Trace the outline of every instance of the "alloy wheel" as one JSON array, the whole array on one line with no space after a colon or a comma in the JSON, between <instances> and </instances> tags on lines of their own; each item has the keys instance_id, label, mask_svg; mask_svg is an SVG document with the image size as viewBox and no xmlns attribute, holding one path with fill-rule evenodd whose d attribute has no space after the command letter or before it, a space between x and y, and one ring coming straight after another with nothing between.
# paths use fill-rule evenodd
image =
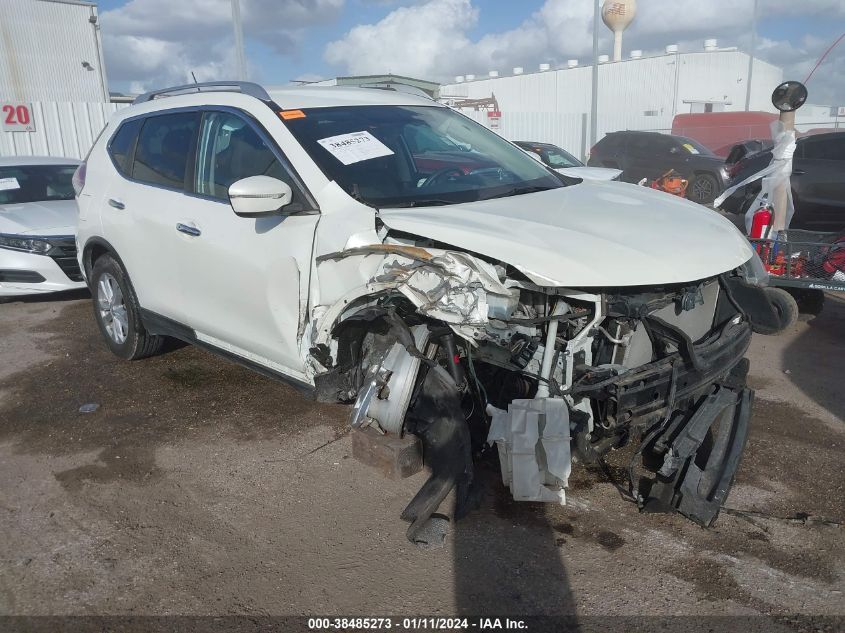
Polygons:
<instances>
[{"instance_id":1,"label":"alloy wheel","mask_svg":"<svg viewBox=\"0 0 845 633\"><path fill-rule=\"evenodd\" d=\"M696 199L700 201L703 200L709 200L713 193L713 186L709 179L705 178L697 178L693 184L693 192Z\"/></svg>"},{"instance_id":2,"label":"alloy wheel","mask_svg":"<svg viewBox=\"0 0 845 633\"><path fill-rule=\"evenodd\" d=\"M102 322L109 337L118 344L122 344L126 341L128 334L128 316L123 294L115 277L109 273L102 273L97 286L97 305Z\"/></svg>"}]
</instances>

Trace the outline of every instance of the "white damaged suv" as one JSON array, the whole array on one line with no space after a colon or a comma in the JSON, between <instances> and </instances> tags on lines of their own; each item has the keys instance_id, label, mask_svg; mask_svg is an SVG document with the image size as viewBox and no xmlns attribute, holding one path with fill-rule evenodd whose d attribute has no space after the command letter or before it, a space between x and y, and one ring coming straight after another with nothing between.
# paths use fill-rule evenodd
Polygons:
<instances>
[{"instance_id":1,"label":"white damaged suv","mask_svg":"<svg viewBox=\"0 0 845 633\"><path fill-rule=\"evenodd\" d=\"M254 84L231 82L179 87L143 95L111 121L78 172L78 258L94 297L94 315L111 351L132 360L158 353L165 336L192 342L295 385L322 401L351 403L351 425L372 427L384 436L418 436L432 476L403 512L411 539L454 486L460 517L473 484L473 462L496 445L504 481L516 499L563 503L573 461L599 462L608 451L634 443L629 479L634 499L646 510L680 512L706 526L714 520L730 488L744 446L753 395L746 385L751 322L771 323L777 318L764 294L765 274L747 240L730 222L702 206L651 190L616 182L572 182L529 157L521 149L448 107L418 96L373 88L298 87L269 92Z\"/></svg>"}]
</instances>

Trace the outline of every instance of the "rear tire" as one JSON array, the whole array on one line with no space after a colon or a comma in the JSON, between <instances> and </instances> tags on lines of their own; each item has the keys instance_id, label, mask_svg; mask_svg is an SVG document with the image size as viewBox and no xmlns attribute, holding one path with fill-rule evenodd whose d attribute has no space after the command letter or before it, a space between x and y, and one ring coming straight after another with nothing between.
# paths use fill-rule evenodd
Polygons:
<instances>
[{"instance_id":1,"label":"rear tire","mask_svg":"<svg viewBox=\"0 0 845 633\"><path fill-rule=\"evenodd\" d=\"M164 337L148 333L142 324L137 297L127 275L122 266L113 256L106 254L97 259L92 268L90 284L95 318L108 348L118 357L129 360L135 360L155 355L161 351L164 341Z\"/></svg>"},{"instance_id":2,"label":"rear tire","mask_svg":"<svg viewBox=\"0 0 845 633\"><path fill-rule=\"evenodd\" d=\"M753 324L753 329L756 333L763 334L776 334L792 326L797 322L799 312L797 303L793 297L784 289L772 287L767 287L765 291L767 297L771 303L779 319L779 328L770 328L757 324Z\"/></svg>"},{"instance_id":3,"label":"rear tire","mask_svg":"<svg viewBox=\"0 0 845 633\"><path fill-rule=\"evenodd\" d=\"M693 201L704 205L712 203L718 195L719 191L719 187L717 179L711 174L705 173L695 175L688 188L687 194L687 198Z\"/></svg>"}]
</instances>

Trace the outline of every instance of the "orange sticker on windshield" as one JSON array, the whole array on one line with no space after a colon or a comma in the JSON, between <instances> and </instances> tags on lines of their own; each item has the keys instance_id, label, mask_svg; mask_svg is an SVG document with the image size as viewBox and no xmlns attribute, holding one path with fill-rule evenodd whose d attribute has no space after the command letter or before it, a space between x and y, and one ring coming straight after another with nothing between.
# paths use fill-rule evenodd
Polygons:
<instances>
[{"instance_id":1,"label":"orange sticker on windshield","mask_svg":"<svg viewBox=\"0 0 845 633\"><path fill-rule=\"evenodd\" d=\"M288 111L282 111L279 113L282 119L285 120L304 118L306 117L304 112L300 110L290 110Z\"/></svg>"}]
</instances>

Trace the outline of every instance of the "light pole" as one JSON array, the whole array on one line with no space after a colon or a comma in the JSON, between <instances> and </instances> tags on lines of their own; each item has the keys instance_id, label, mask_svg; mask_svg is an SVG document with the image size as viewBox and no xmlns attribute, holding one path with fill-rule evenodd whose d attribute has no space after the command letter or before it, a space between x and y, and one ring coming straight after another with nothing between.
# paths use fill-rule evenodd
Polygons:
<instances>
[{"instance_id":1,"label":"light pole","mask_svg":"<svg viewBox=\"0 0 845 633\"><path fill-rule=\"evenodd\" d=\"M237 79L243 81L247 79L247 73L243 34L240 11L240 0L231 0L233 29L234 31L234 44L235 50Z\"/></svg>"},{"instance_id":2,"label":"light pole","mask_svg":"<svg viewBox=\"0 0 845 633\"><path fill-rule=\"evenodd\" d=\"M745 111L750 111L750 106L754 58L756 49L757 31L758 0L753 0L753 9L751 29L751 42L749 54L749 59L747 77Z\"/></svg>"},{"instance_id":3,"label":"light pole","mask_svg":"<svg viewBox=\"0 0 845 633\"><path fill-rule=\"evenodd\" d=\"M598 90L598 62L599 40L599 19L601 11L600 6L600 0L595 0L594 9L593 32L593 57L592 80L591 115L590 147L596 146L597 138L597 112Z\"/></svg>"}]
</instances>

